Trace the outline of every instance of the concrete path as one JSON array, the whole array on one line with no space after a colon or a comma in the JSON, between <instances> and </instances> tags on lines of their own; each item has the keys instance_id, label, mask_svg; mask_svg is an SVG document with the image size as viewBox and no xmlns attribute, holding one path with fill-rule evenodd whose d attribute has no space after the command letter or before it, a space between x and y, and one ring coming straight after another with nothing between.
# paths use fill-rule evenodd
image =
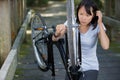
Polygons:
<instances>
[{"instance_id":1,"label":"concrete path","mask_svg":"<svg viewBox=\"0 0 120 80\"><path fill-rule=\"evenodd\" d=\"M32 45L30 37L30 34L27 34L27 39L28 43L22 44L27 47L23 48L22 47L21 54L17 55L19 56L18 63L18 65L15 76L13 80L52 80L51 73L51 71L45 72L43 72L39 70L35 61L35 57L33 51ZM98 80L120 80L120 53L114 53L111 51L106 51L102 50L100 46L98 46L98 57L100 64L100 71L99 75ZM43 8L40 9L40 11L42 15L45 19L47 23L48 26L50 26L62 23L66 20L66 6L65 2L50 2L50 6ZM58 51L54 45L55 66L56 75L55 80L64 80L65 74L64 66L63 65ZM28 52L25 54L23 54L25 50L26 51Z\"/></svg>"}]
</instances>

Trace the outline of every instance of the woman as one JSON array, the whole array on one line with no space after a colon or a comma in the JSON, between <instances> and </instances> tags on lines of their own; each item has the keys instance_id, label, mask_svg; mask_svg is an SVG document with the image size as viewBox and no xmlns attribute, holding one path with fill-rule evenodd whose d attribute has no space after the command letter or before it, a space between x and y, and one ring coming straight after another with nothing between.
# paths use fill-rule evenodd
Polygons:
<instances>
[{"instance_id":1,"label":"woman","mask_svg":"<svg viewBox=\"0 0 120 80\"><path fill-rule=\"evenodd\" d=\"M107 50L109 47L109 40L108 36L107 36L105 31L106 29L103 24L102 19L102 14L100 10L99 11L96 5L92 0L82 0L78 6L77 11L76 23L79 25L78 28L79 32L80 30L81 36L80 34L81 40L82 57L82 63L81 67L82 66L83 73L84 75L79 79L82 80L97 80L98 73L99 69L99 65L98 60L96 55L96 51L98 39L99 39L101 45L103 49ZM62 37L65 33L67 29L66 26L67 26L66 23L64 24L60 24L56 26L56 31L54 35L52 37L53 41L56 41Z\"/></svg>"}]
</instances>

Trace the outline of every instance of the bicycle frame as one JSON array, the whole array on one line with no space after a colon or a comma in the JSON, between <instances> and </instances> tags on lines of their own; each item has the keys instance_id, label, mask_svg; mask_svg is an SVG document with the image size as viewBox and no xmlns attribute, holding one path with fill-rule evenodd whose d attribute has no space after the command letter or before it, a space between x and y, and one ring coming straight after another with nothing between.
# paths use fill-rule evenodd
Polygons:
<instances>
[{"instance_id":1,"label":"bicycle frame","mask_svg":"<svg viewBox=\"0 0 120 80\"><path fill-rule=\"evenodd\" d=\"M66 52L68 52L65 54L68 54L68 71L70 74L70 78L73 80L79 80L79 77L81 72L79 71L81 67L81 50L80 37L80 33L78 31L78 25L76 25L75 17L74 10L74 0L67 0L67 22L68 20L67 25L68 25L67 30L67 36L66 34L67 40L67 45L66 50L67 48Z\"/></svg>"},{"instance_id":2,"label":"bicycle frame","mask_svg":"<svg viewBox=\"0 0 120 80\"><path fill-rule=\"evenodd\" d=\"M70 80L79 80L79 78L81 75L82 74L81 69L81 48L80 33L78 31L78 25L76 25L75 17L74 12L74 0L67 0L67 22L68 20L67 25L68 25L67 28L67 33L65 35L66 51L63 46L64 44L64 40L61 39L55 43L57 47L59 50L64 66L66 70L67 75L69 79Z\"/></svg>"},{"instance_id":3,"label":"bicycle frame","mask_svg":"<svg viewBox=\"0 0 120 80\"><path fill-rule=\"evenodd\" d=\"M45 25L45 29L44 29L46 34L47 34L50 36L47 36L47 40L48 38L49 40L47 44L48 52L48 60L47 64L44 64L44 59L43 59L40 57L38 57L38 59L41 58L40 60L36 60L38 61L38 65L42 68L43 68L43 72L44 70L47 71L49 69L53 70L52 71L52 76L55 76L54 60L53 53L53 44L55 44L59 50L61 57L63 61L63 63L65 67L69 80L79 80L79 77L81 73L81 71L79 71L81 68L81 50L80 37L80 33L78 31L78 25L76 25L74 10L74 0L67 0L67 22L68 20L67 25L68 25L67 28L67 33L65 35L66 51L63 46L64 44L63 40L61 38L59 41L55 42L52 41L52 37L51 36L53 35L50 35L46 32L49 32L47 31L47 27ZM36 55L35 53L36 59L38 55L37 55L38 53L36 52L39 52L36 47L36 45L35 47L36 42L34 42L34 37L33 40L33 45Z\"/></svg>"}]
</instances>

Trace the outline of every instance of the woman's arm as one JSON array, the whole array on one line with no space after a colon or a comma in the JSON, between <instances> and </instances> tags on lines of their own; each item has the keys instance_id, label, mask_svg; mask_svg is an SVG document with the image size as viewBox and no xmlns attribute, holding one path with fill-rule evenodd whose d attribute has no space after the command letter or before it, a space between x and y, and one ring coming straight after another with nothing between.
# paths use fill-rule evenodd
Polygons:
<instances>
[{"instance_id":1,"label":"woman's arm","mask_svg":"<svg viewBox=\"0 0 120 80\"><path fill-rule=\"evenodd\" d=\"M98 24L100 28L99 37L102 48L106 50L109 48L109 39L104 29L103 28L103 23L100 23Z\"/></svg>"},{"instance_id":2,"label":"woman's arm","mask_svg":"<svg viewBox=\"0 0 120 80\"><path fill-rule=\"evenodd\" d=\"M97 11L96 16L98 16L98 24L100 31L98 35L99 35L99 37L102 48L107 50L109 48L109 44L110 42L108 37L103 27L104 26L102 22L102 15L101 11Z\"/></svg>"}]
</instances>

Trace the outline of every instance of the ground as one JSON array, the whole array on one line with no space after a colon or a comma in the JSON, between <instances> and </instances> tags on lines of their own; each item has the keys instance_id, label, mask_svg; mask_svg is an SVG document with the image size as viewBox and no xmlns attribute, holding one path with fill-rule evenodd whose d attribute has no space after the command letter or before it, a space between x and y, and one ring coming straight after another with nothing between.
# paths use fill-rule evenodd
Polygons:
<instances>
[{"instance_id":1,"label":"ground","mask_svg":"<svg viewBox=\"0 0 120 80\"><path fill-rule=\"evenodd\" d=\"M51 73L51 71L45 72L43 72L38 68L36 63L31 39L30 34L27 34L26 38L27 42L22 45L20 52L20 54L18 54L18 64L16 72L13 80L52 80ZM98 57L100 64L100 70L98 80L120 80L120 63L119 65L120 59L120 54L118 53L116 53L110 50L104 51L98 44ZM61 2L53 1L55 2L50 2L49 6L41 8L35 8L40 11L41 14L44 18L47 24L47 26L58 25L56 24L64 23L66 19L66 6L65 2ZM64 80L65 74L65 70L61 59L58 51L56 47L54 46L55 65L56 76L55 79L58 80ZM30 28L28 28L28 31L30 31Z\"/></svg>"}]
</instances>

